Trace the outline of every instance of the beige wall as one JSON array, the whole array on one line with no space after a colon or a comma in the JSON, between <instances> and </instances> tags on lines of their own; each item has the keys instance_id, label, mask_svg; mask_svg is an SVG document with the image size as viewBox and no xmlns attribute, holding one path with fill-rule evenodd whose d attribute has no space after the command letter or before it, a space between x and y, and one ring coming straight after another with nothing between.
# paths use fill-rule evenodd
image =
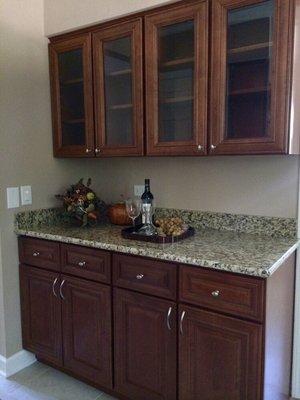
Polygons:
<instances>
[{"instance_id":1,"label":"beige wall","mask_svg":"<svg viewBox=\"0 0 300 400\"><path fill-rule=\"evenodd\" d=\"M87 162L83 161L61 160L55 160L52 156L51 121L48 74L47 41L44 37L43 0L1 0L0 11L0 143L0 242L2 246L2 257L0 257L0 305L0 355L9 356L21 349L19 306L19 298L17 242L13 230L13 215L16 210L6 210L6 187L28 184L32 185L33 195L33 208L47 207L56 204L53 195L63 188L68 183L75 180L82 175L86 175L85 170ZM1 306L3 296L5 314ZM2 339L6 336L6 344Z\"/></svg>"}]
</instances>

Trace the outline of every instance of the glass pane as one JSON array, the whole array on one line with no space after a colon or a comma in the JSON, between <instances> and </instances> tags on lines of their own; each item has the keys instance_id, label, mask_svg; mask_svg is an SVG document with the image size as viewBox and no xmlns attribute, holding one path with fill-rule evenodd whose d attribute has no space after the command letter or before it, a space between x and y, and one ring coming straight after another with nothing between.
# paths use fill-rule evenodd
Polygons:
<instances>
[{"instance_id":1,"label":"glass pane","mask_svg":"<svg viewBox=\"0 0 300 400\"><path fill-rule=\"evenodd\" d=\"M83 64L82 53L82 49L78 49L67 52L60 53L58 57L59 68L60 86L61 117L62 123L62 143L64 146L73 145L85 145L85 123L84 100Z\"/></svg>"},{"instance_id":2,"label":"glass pane","mask_svg":"<svg viewBox=\"0 0 300 400\"><path fill-rule=\"evenodd\" d=\"M180 141L190 141L193 137L193 116L194 102L193 100L194 92L193 88L194 84L194 21L187 21L160 28L158 31L158 49L159 55L158 66L159 88L159 142Z\"/></svg>"},{"instance_id":3,"label":"glass pane","mask_svg":"<svg viewBox=\"0 0 300 400\"><path fill-rule=\"evenodd\" d=\"M105 111L106 127L106 142L107 146L134 145L133 125L132 123L133 117L132 74L131 37L129 36L104 43L104 62L105 84L105 103L106 107Z\"/></svg>"},{"instance_id":4,"label":"glass pane","mask_svg":"<svg viewBox=\"0 0 300 400\"><path fill-rule=\"evenodd\" d=\"M227 125L226 130L227 138L256 138L268 136L271 90L270 81L271 75L273 24L274 10L274 1L270 0L255 5L228 11L228 34L227 57Z\"/></svg>"}]
</instances>

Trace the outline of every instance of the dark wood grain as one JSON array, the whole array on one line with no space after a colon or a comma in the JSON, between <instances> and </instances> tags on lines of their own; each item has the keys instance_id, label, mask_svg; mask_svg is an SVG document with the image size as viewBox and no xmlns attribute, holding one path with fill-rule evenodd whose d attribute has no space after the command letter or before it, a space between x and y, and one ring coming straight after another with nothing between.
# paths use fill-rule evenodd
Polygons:
<instances>
[{"instance_id":1,"label":"dark wood grain","mask_svg":"<svg viewBox=\"0 0 300 400\"><path fill-rule=\"evenodd\" d=\"M26 264L55 271L60 271L60 252L59 243L51 241L44 240L26 237L21 237L18 239L19 251L19 256L20 262Z\"/></svg>"},{"instance_id":2,"label":"dark wood grain","mask_svg":"<svg viewBox=\"0 0 300 400\"><path fill-rule=\"evenodd\" d=\"M95 153L94 132L93 101L92 70L92 53L91 34L87 33L77 37L67 38L59 42L49 44L50 79L51 87L52 113L53 137L53 146L54 156L59 157L94 157ZM83 53L83 66L84 98L85 141L85 145L72 145L64 146L62 142L61 100L60 97L60 77L58 61L59 54L76 49L82 49Z\"/></svg>"},{"instance_id":3,"label":"dark wood grain","mask_svg":"<svg viewBox=\"0 0 300 400\"><path fill-rule=\"evenodd\" d=\"M182 312L186 312L182 324L182 332L179 337L179 400L261 400L262 358L262 326L255 323L247 322L194 308L181 305L179 309L179 324Z\"/></svg>"},{"instance_id":4,"label":"dark wood grain","mask_svg":"<svg viewBox=\"0 0 300 400\"><path fill-rule=\"evenodd\" d=\"M173 302L162 300L120 289L114 289L114 300L115 310L114 314L115 326L115 390L133 400L172 400L176 399L176 338L177 334L176 321L176 306ZM168 311L171 306L173 311L170 318L171 331L167 327L166 320Z\"/></svg>"},{"instance_id":5,"label":"dark wood grain","mask_svg":"<svg viewBox=\"0 0 300 400\"><path fill-rule=\"evenodd\" d=\"M264 306L265 280L260 278L254 278L246 276L242 276L216 271L208 270L185 266L180 266L179 289L179 297L180 301L193 304L220 312L226 313L245 318L256 320L262 322L264 318ZM217 290L219 293L217 297L212 296Z\"/></svg>"},{"instance_id":6,"label":"dark wood grain","mask_svg":"<svg viewBox=\"0 0 300 400\"><path fill-rule=\"evenodd\" d=\"M99 151L96 156L138 156L143 155L143 60L142 47L143 43L142 30L142 19L132 19L134 20L119 25L115 25L101 29L97 32L93 33L93 48L94 70L94 89L95 111L96 133L96 147ZM132 145L122 145L120 144L112 146L107 143L106 111L105 113L106 104L104 70L104 63L103 44L107 41L115 40L124 37L131 37L132 77L132 100L133 137L134 141ZM119 130L122 130L122 125Z\"/></svg>"},{"instance_id":7,"label":"dark wood grain","mask_svg":"<svg viewBox=\"0 0 300 400\"><path fill-rule=\"evenodd\" d=\"M144 259L140 257L136 257L124 255L119 255L115 254L113 257L113 277L114 285L121 287L138 291L144 293L170 299L176 299L177 285L177 270L175 265L148 259Z\"/></svg>"},{"instance_id":8,"label":"dark wood grain","mask_svg":"<svg viewBox=\"0 0 300 400\"><path fill-rule=\"evenodd\" d=\"M147 155L202 155L206 154L207 123L207 100L208 70L208 1L199 1L197 4L185 5L180 8L168 9L164 11L156 11L145 16L145 36L146 94L146 114L147 136ZM158 86L159 82L158 69L159 50L158 47L158 28L190 20L195 22L194 87L193 136L191 141L183 142L159 142L158 121L159 116L158 93ZM198 145L201 145L203 150L199 152Z\"/></svg>"},{"instance_id":9,"label":"dark wood grain","mask_svg":"<svg viewBox=\"0 0 300 400\"><path fill-rule=\"evenodd\" d=\"M101 250L84 247L76 245L62 244L61 247L61 251L62 273L68 274L100 282L107 283L111 283L111 256L110 252Z\"/></svg>"},{"instance_id":10,"label":"dark wood grain","mask_svg":"<svg viewBox=\"0 0 300 400\"><path fill-rule=\"evenodd\" d=\"M213 155L224 154L272 154L288 152L288 131L290 100L291 70L292 66L291 60L292 52L294 2L290 0L275 0L274 35L273 42L270 91L271 89L271 109L268 133L265 137L255 138L226 139L226 99L227 77L226 71L227 59L227 12L237 8L261 3L261 0L217 0L212 2L212 56L210 75L211 82L210 121L210 143L217 147L209 153ZM251 123L250 119L244 123Z\"/></svg>"},{"instance_id":11,"label":"dark wood grain","mask_svg":"<svg viewBox=\"0 0 300 400\"><path fill-rule=\"evenodd\" d=\"M104 386L108 388L112 388L112 346L111 323L111 288L104 285L92 282L87 282L80 279L73 278L63 275L61 280L65 282L62 288L64 298L62 302L63 335L64 345L64 363L65 367L91 381Z\"/></svg>"},{"instance_id":12,"label":"dark wood grain","mask_svg":"<svg viewBox=\"0 0 300 400\"><path fill-rule=\"evenodd\" d=\"M56 365L61 366L63 362L62 355L62 338L61 315L61 306L59 297L55 295L60 283L59 274L51 271L46 271L36 268L32 268L26 265L20 265L20 289L23 345L24 349L28 350L40 357ZM56 287L54 285L56 279Z\"/></svg>"}]
</instances>

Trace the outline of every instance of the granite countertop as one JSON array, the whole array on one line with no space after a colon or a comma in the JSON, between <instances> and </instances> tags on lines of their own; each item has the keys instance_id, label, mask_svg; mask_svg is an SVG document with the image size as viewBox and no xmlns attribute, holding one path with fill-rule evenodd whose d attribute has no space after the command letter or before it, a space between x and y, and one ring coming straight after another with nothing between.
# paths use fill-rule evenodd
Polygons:
<instances>
[{"instance_id":1,"label":"granite countertop","mask_svg":"<svg viewBox=\"0 0 300 400\"><path fill-rule=\"evenodd\" d=\"M16 226L15 230L18 235L22 235L80 245L158 259L183 263L220 270L266 278L273 274L280 266L297 248L300 241L292 237L273 237L265 235L259 235L233 231L210 229L197 229L195 236L175 244L156 244L123 239L120 232L122 228L106 224L100 225L94 228L75 228L59 223L50 225L30 226Z\"/></svg>"}]
</instances>

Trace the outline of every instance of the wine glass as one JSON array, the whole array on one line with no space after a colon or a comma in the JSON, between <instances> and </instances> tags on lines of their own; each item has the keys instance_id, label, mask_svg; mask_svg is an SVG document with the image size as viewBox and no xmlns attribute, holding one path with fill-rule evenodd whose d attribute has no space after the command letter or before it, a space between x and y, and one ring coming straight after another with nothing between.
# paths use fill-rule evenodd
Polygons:
<instances>
[{"instance_id":1,"label":"wine glass","mask_svg":"<svg viewBox=\"0 0 300 400\"><path fill-rule=\"evenodd\" d=\"M136 218L140 215L141 211L142 203L141 199L137 198L130 198L126 200L126 210L128 215L132 220L133 228L135 228L135 222Z\"/></svg>"}]
</instances>

